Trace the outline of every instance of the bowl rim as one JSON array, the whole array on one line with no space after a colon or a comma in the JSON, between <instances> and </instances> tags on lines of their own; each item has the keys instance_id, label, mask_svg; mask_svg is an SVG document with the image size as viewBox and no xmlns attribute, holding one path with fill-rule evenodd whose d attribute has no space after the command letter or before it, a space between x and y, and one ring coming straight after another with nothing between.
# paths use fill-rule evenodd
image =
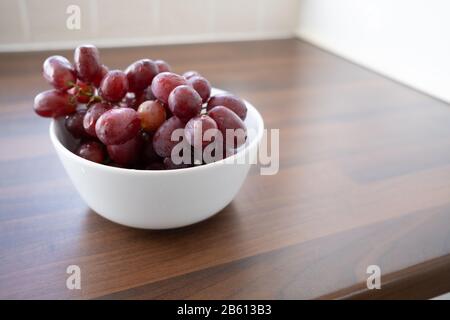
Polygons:
<instances>
[{"instance_id":1,"label":"bowl rim","mask_svg":"<svg viewBox=\"0 0 450 320\"><path fill-rule=\"evenodd\" d=\"M77 162L100 170L109 171L121 174L146 175L167 175L194 172L193 171L207 170L211 168L229 164L225 162L230 162L234 163L235 159L245 153L244 155L257 144L259 145L263 135L264 129L264 122L262 117L258 110L250 103L246 99L244 101L248 109L252 109L252 114L254 114L256 122L256 135L250 143L246 144L244 148L236 153L224 159L203 165L185 168L166 170L142 170L110 166L90 161L77 155L64 146L56 134L56 126L57 119L52 119L49 126L49 134L53 145L58 151Z\"/></svg>"}]
</instances>

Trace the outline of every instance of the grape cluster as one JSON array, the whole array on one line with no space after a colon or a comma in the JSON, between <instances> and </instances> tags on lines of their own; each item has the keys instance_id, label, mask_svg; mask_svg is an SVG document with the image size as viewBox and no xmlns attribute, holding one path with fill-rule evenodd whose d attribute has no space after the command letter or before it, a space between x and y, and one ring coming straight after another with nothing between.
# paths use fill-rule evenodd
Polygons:
<instances>
[{"instance_id":1,"label":"grape cluster","mask_svg":"<svg viewBox=\"0 0 450 320\"><path fill-rule=\"evenodd\" d=\"M207 147L214 147L215 161L235 153L236 149L245 142L247 130L244 122L247 112L245 102L230 93L222 93L211 96L211 83L197 71L189 71L181 75L172 72L168 63L162 60L141 59L131 64L125 71L111 70L101 62L98 49L92 45L83 45L75 48L73 64L63 56L48 56L43 65L43 76L53 88L38 94L34 101L34 111L42 117L65 118L64 124L67 130L80 144L74 151L77 155L94 162L119 167L149 170L177 169L205 164L206 160L195 161L194 154L202 153ZM171 157L173 148L181 142L185 143L191 153L187 160L177 164ZM182 135L177 141L172 135L176 129L182 129ZM231 131L241 131L241 135L226 135Z\"/></svg>"}]
</instances>

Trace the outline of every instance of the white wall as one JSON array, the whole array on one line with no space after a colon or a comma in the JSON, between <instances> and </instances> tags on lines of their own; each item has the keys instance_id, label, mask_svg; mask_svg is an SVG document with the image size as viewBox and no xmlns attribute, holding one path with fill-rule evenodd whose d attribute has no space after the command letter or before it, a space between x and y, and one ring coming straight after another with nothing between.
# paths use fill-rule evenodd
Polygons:
<instances>
[{"instance_id":1,"label":"white wall","mask_svg":"<svg viewBox=\"0 0 450 320\"><path fill-rule=\"evenodd\" d=\"M195 42L254 39L284 38L294 36L298 10L298 0L0 0L0 51L18 51L72 48L79 43L88 41L100 47ZM81 10L81 30L68 30L65 22L69 16L66 12L68 5L78 5Z\"/></svg>"},{"instance_id":2,"label":"white wall","mask_svg":"<svg viewBox=\"0 0 450 320\"><path fill-rule=\"evenodd\" d=\"M439 98L450 102L450 1L446 0L300 0L297 35L302 38L324 48L392 78Z\"/></svg>"}]
</instances>

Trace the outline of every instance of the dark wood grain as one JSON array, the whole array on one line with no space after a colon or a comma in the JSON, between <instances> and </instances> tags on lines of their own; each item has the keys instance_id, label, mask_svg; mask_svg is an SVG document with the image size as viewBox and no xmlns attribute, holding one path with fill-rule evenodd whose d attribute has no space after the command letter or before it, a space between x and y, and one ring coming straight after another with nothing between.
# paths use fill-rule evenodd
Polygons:
<instances>
[{"instance_id":1,"label":"dark wood grain","mask_svg":"<svg viewBox=\"0 0 450 320\"><path fill-rule=\"evenodd\" d=\"M34 95L48 87L40 75L41 63L49 53L0 54L0 298L202 298L427 298L450 290L449 258L450 250L450 109L448 105L396 83L298 40L269 41L101 50L103 61L111 67L122 68L141 57L166 58L178 72L194 69L199 70L217 87L229 90L252 102L262 112L267 128L280 128L280 172L274 176L261 176L254 167L240 193L231 204L215 217L190 227L166 231L148 231L131 229L111 223L92 212L79 198L52 149L48 135L48 120L36 117L30 109ZM364 290L367 265L378 264L382 271L382 290ZM71 291L66 288L66 267L72 264L80 265L82 272L82 289Z\"/></svg>"},{"instance_id":2,"label":"dark wood grain","mask_svg":"<svg viewBox=\"0 0 450 320\"><path fill-rule=\"evenodd\" d=\"M450 280L450 255L426 261L420 264L409 267L390 274L383 278L383 283L382 290L369 290L366 285L360 284L320 297L322 299L341 299L364 300L374 300L421 299L428 297L436 297L444 292L448 292L448 284Z\"/></svg>"}]
</instances>

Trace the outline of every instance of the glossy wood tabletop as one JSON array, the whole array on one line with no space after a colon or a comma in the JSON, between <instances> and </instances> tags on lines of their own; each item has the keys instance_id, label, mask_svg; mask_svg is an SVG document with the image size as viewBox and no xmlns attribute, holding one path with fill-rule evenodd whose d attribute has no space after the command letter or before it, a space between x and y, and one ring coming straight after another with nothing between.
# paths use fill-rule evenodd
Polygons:
<instances>
[{"instance_id":1,"label":"glossy wood tabletop","mask_svg":"<svg viewBox=\"0 0 450 320\"><path fill-rule=\"evenodd\" d=\"M231 91L252 102L262 114L267 128L280 128L280 169L277 175L262 176L254 166L240 192L231 204L213 218L189 227L166 231L149 231L132 229L109 222L89 209L76 192L51 146L48 132L49 120L36 117L32 110L33 95L49 87L41 77L41 63L49 53L0 54L0 298L197 298L201 299L218 298L427 298L450 290L450 109L448 105L298 40L270 41L208 44L101 50L103 60L109 67L124 68L131 62L143 57L167 59L178 73L193 69L200 71L217 87ZM381 267L381 290L366 290L367 268L370 264ZM68 290L66 267L77 264L81 269L81 290ZM193 201L203 201L200 190ZM71 58L72 52L61 52Z\"/></svg>"}]
</instances>

